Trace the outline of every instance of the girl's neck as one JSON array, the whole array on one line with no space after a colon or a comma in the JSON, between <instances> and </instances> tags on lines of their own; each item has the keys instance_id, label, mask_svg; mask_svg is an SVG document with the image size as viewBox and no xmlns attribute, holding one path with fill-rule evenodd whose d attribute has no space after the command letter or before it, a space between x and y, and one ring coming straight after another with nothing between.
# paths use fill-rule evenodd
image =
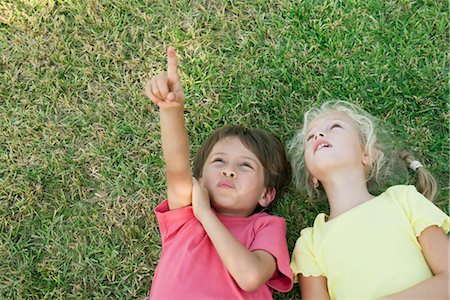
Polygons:
<instances>
[{"instance_id":1,"label":"girl's neck","mask_svg":"<svg viewBox=\"0 0 450 300\"><path fill-rule=\"evenodd\" d=\"M364 176L355 175L354 177L348 174L345 176L339 175L341 176L335 176L322 181L322 184L327 196L330 207L330 214L329 219L333 219L357 206L374 198L374 196L369 193Z\"/></svg>"}]
</instances>

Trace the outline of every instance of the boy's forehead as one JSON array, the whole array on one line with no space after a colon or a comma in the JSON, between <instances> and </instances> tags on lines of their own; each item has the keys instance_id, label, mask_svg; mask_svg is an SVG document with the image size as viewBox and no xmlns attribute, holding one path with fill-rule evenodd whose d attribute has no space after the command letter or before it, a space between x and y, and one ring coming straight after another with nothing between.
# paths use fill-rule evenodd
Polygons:
<instances>
[{"instance_id":1,"label":"boy's forehead","mask_svg":"<svg viewBox=\"0 0 450 300\"><path fill-rule=\"evenodd\" d=\"M213 147L213 151L216 149L222 148L226 148L232 151L240 149L245 148L247 151L252 152L238 136L227 136L217 141Z\"/></svg>"},{"instance_id":2,"label":"boy's forehead","mask_svg":"<svg viewBox=\"0 0 450 300\"><path fill-rule=\"evenodd\" d=\"M228 136L220 140L219 139L212 149L210 155L217 153L228 154L240 155L239 156L251 158L255 160L259 161L257 156L252 149L251 149L237 136Z\"/></svg>"}]
</instances>

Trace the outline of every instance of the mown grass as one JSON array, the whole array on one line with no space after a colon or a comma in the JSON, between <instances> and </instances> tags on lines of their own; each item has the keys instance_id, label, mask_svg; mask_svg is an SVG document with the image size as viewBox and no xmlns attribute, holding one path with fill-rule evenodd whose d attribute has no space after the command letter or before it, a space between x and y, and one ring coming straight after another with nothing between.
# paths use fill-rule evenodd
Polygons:
<instances>
[{"instance_id":1,"label":"mown grass","mask_svg":"<svg viewBox=\"0 0 450 300\"><path fill-rule=\"evenodd\" d=\"M147 297L160 251L160 240L152 208L164 198L164 172L159 139L158 113L143 94L143 86L146 80L166 67L164 52L169 44L178 48L181 75L186 93L186 119L194 153L205 138L217 127L230 122L270 129L285 142L289 140L302 118L302 113L312 104L329 99L343 99L356 102L385 122L401 148L413 151L437 175L441 188L437 204L448 213L448 35L448 1L277 1L273 0L239 1L91 0L85 1L63 0L7 0L0 3L0 293L4 299L143 299ZM273 211L287 219L289 248L292 249L301 229L310 224L318 212L327 208L322 204L309 204L291 189ZM299 292L296 286L291 293L275 293L275 299L299 299Z\"/></svg>"}]
</instances>

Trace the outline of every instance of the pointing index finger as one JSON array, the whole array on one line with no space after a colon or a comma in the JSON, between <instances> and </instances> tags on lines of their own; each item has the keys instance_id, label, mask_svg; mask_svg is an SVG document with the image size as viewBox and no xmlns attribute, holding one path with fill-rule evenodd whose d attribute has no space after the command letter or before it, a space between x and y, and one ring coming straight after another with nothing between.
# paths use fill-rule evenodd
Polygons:
<instances>
[{"instance_id":1,"label":"pointing index finger","mask_svg":"<svg viewBox=\"0 0 450 300\"><path fill-rule=\"evenodd\" d=\"M179 78L178 77L178 67L176 55L176 51L174 47L170 46L169 46L167 50L168 64L167 74L168 78L173 79Z\"/></svg>"}]
</instances>

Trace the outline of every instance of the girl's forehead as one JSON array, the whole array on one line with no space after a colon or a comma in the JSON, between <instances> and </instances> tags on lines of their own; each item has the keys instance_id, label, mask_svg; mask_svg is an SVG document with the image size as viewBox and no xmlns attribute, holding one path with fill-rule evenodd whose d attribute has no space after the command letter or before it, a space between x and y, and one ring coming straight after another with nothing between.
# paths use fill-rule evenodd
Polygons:
<instances>
[{"instance_id":1,"label":"girl's forehead","mask_svg":"<svg viewBox=\"0 0 450 300\"><path fill-rule=\"evenodd\" d=\"M314 127L327 122L335 120L340 120L354 124L352 123L354 123L352 119L345 113L340 111L329 111L324 113L320 114L313 119L311 121L309 125L308 126L308 130Z\"/></svg>"}]
</instances>

